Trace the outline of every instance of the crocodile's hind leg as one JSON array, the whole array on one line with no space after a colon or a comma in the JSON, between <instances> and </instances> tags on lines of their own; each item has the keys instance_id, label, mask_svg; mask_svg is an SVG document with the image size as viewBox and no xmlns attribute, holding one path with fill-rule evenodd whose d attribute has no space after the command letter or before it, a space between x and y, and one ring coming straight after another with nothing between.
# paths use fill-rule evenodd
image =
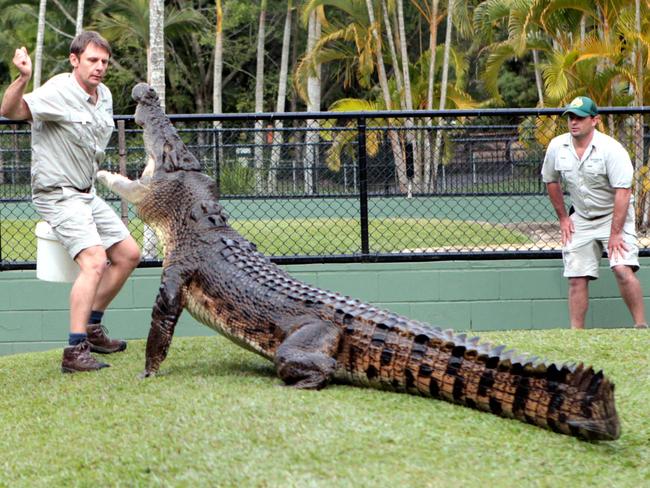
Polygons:
<instances>
[{"instance_id":1,"label":"crocodile's hind leg","mask_svg":"<svg viewBox=\"0 0 650 488\"><path fill-rule=\"evenodd\" d=\"M336 361L334 357L337 353L340 336L340 330L334 324L317 319L311 319L292 332L282 343L277 350L274 361L280 378L288 385L305 389L320 389L326 386L331 379L336 367Z\"/></svg>"}]
</instances>

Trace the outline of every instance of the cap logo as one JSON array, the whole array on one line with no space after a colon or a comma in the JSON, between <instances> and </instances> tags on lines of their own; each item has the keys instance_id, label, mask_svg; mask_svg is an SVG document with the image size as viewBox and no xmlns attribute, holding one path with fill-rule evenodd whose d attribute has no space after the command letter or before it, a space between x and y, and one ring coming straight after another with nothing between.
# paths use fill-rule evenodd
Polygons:
<instances>
[{"instance_id":1,"label":"cap logo","mask_svg":"<svg viewBox=\"0 0 650 488\"><path fill-rule=\"evenodd\" d=\"M578 108L582 106L583 106L584 103L582 99L578 97L571 102L570 107L574 108Z\"/></svg>"}]
</instances>

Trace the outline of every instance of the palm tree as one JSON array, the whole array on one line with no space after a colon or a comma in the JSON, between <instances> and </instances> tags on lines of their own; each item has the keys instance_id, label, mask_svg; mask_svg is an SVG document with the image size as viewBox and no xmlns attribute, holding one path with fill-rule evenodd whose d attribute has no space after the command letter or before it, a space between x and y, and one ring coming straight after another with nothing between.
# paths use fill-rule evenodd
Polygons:
<instances>
[{"instance_id":1,"label":"palm tree","mask_svg":"<svg viewBox=\"0 0 650 488\"><path fill-rule=\"evenodd\" d=\"M362 87L370 89L373 85L373 75L376 69L381 88L383 107L387 109L393 109L392 93L390 93L383 59L380 23L376 22L374 14L374 5L369 0L352 0L348 2L333 0L311 0L305 8L305 15L317 7L331 6L336 8L347 15L351 22L347 24L327 24L325 32L307 53L296 73L299 91L308 66L317 61L341 63L342 67L338 72L343 72L343 85L348 87L356 82ZM392 150L401 191L405 192L407 186L405 157L397 132L390 130L388 136ZM313 133L309 137L316 137Z\"/></svg>"},{"instance_id":2,"label":"palm tree","mask_svg":"<svg viewBox=\"0 0 650 488\"><path fill-rule=\"evenodd\" d=\"M383 59L382 44L382 40L380 28L381 24L376 22L372 0L366 0L366 3L370 25L375 43L375 55L377 66L378 77L386 110L392 110L392 105L391 95ZM400 141L399 134L394 130L389 130L387 134L390 142L393 154L397 176L401 191L405 190L408 184L406 166L406 158ZM389 125L394 122L388 121Z\"/></svg>"},{"instance_id":3,"label":"palm tree","mask_svg":"<svg viewBox=\"0 0 650 488\"><path fill-rule=\"evenodd\" d=\"M307 120L306 125L305 140L304 185L306 194L313 194L315 190L315 178L314 171L317 167L318 159L319 135L317 129L320 125L318 120ZM314 62L309 73L307 80L307 112L316 112L320 111L321 98L321 68L320 63ZM321 34L321 24L319 19L317 10L313 9L309 15L308 20L307 52L313 51Z\"/></svg>"},{"instance_id":4,"label":"palm tree","mask_svg":"<svg viewBox=\"0 0 650 488\"><path fill-rule=\"evenodd\" d=\"M475 46L488 46L480 49L488 53L486 68L482 78L489 94L497 101L501 101L497 84L499 75L504 63L511 59L522 59L529 50L532 54L536 85L538 96L538 106L544 106L544 87L541 73L540 54L549 52L552 48L549 36L544 33L541 17L547 2L543 0L535 1L531 4L514 0L486 0L478 5L474 11L474 27L477 34L475 38ZM504 34L506 38L495 38L495 32ZM495 30L495 26L500 26L499 30Z\"/></svg>"},{"instance_id":5,"label":"palm tree","mask_svg":"<svg viewBox=\"0 0 650 488\"><path fill-rule=\"evenodd\" d=\"M292 0L288 0L283 33L282 49L276 106L276 112L280 113L285 111L288 73L289 55L289 50L291 38L292 13L293 7ZM281 120L275 122L275 130L273 133L272 151L268 176L268 188L270 192L275 192L277 188L277 170L281 157L282 147L284 138L282 130L283 124Z\"/></svg>"},{"instance_id":6,"label":"palm tree","mask_svg":"<svg viewBox=\"0 0 650 488\"><path fill-rule=\"evenodd\" d=\"M435 69L437 45L438 6L439 4L438 0L431 0L431 6L430 11L425 13L428 16L430 37L429 42L429 66L427 88L426 110L433 110L433 104L435 77ZM432 161L432 151L431 132L425 134L424 143L424 156L423 181L424 187L427 191L431 191ZM428 118L425 122L428 126L432 126L432 119Z\"/></svg>"},{"instance_id":7,"label":"palm tree","mask_svg":"<svg viewBox=\"0 0 650 488\"><path fill-rule=\"evenodd\" d=\"M337 80L347 89L357 84L362 88L367 89L372 88L374 84L372 76L376 68L374 53L375 49L372 30L369 21L366 0L351 0L347 1L333 0L309 0L304 7L302 13L303 22L307 25L313 12L318 12L315 18L322 27L322 36L320 29L318 35L314 37L312 47L308 49L298 66L295 74L296 80L295 85L302 99L307 100L305 91L307 78L314 73L313 67L318 64L325 63L336 66L332 71L336 72ZM325 17L325 7L336 8L335 20L330 22Z\"/></svg>"},{"instance_id":8,"label":"palm tree","mask_svg":"<svg viewBox=\"0 0 650 488\"><path fill-rule=\"evenodd\" d=\"M213 113L223 113L223 55L224 51L223 28L223 12L221 0L216 0L215 5L215 11L216 15L215 22L215 40L214 55L213 78ZM213 145L216 149L214 153L215 161L222 165L224 161L223 142L223 136L221 131L222 125L220 121L215 121L213 125L216 139Z\"/></svg>"},{"instance_id":9,"label":"palm tree","mask_svg":"<svg viewBox=\"0 0 650 488\"><path fill-rule=\"evenodd\" d=\"M85 4L84 0L77 0L77 10L75 22L75 36L81 33L83 29L84 8L84 4Z\"/></svg>"},{"instance_id":10,"label":"palm tree","mask_svg":"<svg viewBox=\"0 0 650 488\"><path fill-rule=\"evenodd\" d=\"M161 105L164 110L165 104L165 59L164 20L165 16L164 7L164 0L149 0L149 45L147 63L147 79L149 84L157 92Z\"/></svg>"},{"instance_id":11,"label":"palm tree","mask_svg":"<svg viewBox=\"0 0 650 488\"><path fill-rule=\"evenodd\" d=\"M403 82L396 49L390 19L388 6L385 0L381 0L382 14L391 57L392 66L397 92L403 95ZM401 108L405 110L404 97L400 95L399 99Z\"/></svg>"},{"instance_id":12,"label":"palm tree","mask_svg":"<svg viewBox=\"0 0 650 488\"><path fill-rule=\"evenodd\" d=\"M148 79L147 62L150 57L150 5L148 0L98 0L92 11L93 22L90 27L99 31L111 42L130 54L112 62L119 77L133 80ZM190 8L189 3L181 9L173 5L166 6L163 14L164 46L166 57L173 60L165 71L165 77L173 80L171 87L191 85L193 94L202 93L205 79L196 75L196 55L188 44L187 37L194 33L206 31L209 26L200 11ZM165 97L166 105L171 101ZM191 64L195 68L187 68Z\"/></svg>"},{"instance_id":13,"label":"palm tree","mask_svg":"<svg viewBox=\"0 0 650 488\"><path fill-rule=\"evenodd\" d=\"M255 111L259 113L264 111L263 103L264 101L264 63L265 51L264 47L265 41L265 26L266 20L267 0L261 0L258 26L257 51L255 97ZM255 187L257 194L262 193L264 179L262 174L263 166L264 134L262 121L257 120L255 124L254 149L255 181Z\"/></svg>"},{"instance_id":14,"label":"palm tree","mask_svg":"<svg viewBox=\"0 0 650 488\"><path fill-rule=\"evenodd\" d=\"M404 15L403 0L396 0L399 36L398 38L402 64L402 71L404 86L404 96L406 110L413 111L413 102L409 70L409 62L406 41L406 35L404 19ZM413 128L413 118L407 117L404 122L407 130L406 133L407 146L410 146L414 159L414 176L421 174L417 147L414 133L411 129ZM409 179L408 183L407 196L411 197L413 180ZM419 182L416 177L416 184Z\"/></svg>"},{"instance_id":15,"label":"palm tree","mask_svg":"<svg viewBox=\"0 0 650 488\"><path fill-rule=\"evenodd\" d=\"M40 0L39 5L37 29L37 38L34 59L33 86L34 89L40 87L43 61L43 48L45 29L45 17L47 0Z\"/></svg>"},{"instance_id":16,"label":"palm tree","mask_svg":"<svg viewBox=\"0 0 650 488\"><path fill-rule=\"evenodd\" d=\"M451 37L453 22L453 12L454 0L448 0L445 38L443 62L439 109L444 110L446 103L447 88L449 65L449 55L451 47ZM437 176L442 154L442 131L437 131L433 151L432 183L437 182Z\"/></svg>"},{"instance_id":17,"label":"palm tree","mask_svg":"<svg viewBox=\"0 0 650 488\"><path fill-rule=\"evenodd\" d=\"M147 78L148 82L158 95L160 101L161 107L165 108L165 68L164 45L164 0L151 0L149 4L149 46L147 64ZM143 257L146 259L156 259L158 256L157 248L158 244L158 239L153 229L145 224L143 231Z\"/></svg>"},{"instance_id":18,"label":"palm tree","mask_svg":"<svg viewBox=\"0 0 650 488\"><path fill-rule=\"evenodd\" d=\"M223 96L222 92L223 88L222 82L223 68L223 53L224 49L223 32L223 12L221 0L216 0L215 7L216 16L215 31L215 39L213 75L213 113L222 113Z\"/></svg>"},{"instance_id":19,"label":"palm tree","mask_svg":"<svg viewBox=\"0 0 650 488\"><path fill-rule=\"evenodd\" d=\"M636 65L636 79L637 83L635 91L635 105L639 107L644 106L645 94L644 95L646 74L645 68L650 62L650 38L648 34L650 23L646 22L644 31L642 21L642 4L640 0L635 0L634 32L636 39L634 58ZM644 161L645 126L642 115L638 114L635 118L635 150L634 159L637 175L643 173L647 174L648 165ZM646 190L643 177L635 186L635 201L637 201L637 224L645 229L650 221L650 199ZM646 10L645 15L646 21L648 12Z\"/></svg>"},{"instance_id":20,"label":"palm tree","mask_svg":"<svg viewBox=\"0 0 650 488\"><path fill-rule=\"evenodd\" d=\"M439 4L438 0L431 0L431 5L426 4L421 4L417 1L413 1L413 3L420 13L427 21L429 28L428 70L426 103L425 107L428 111L433 109L433 104L435 81L436 65L437 43L438 9ZM427 191L431 191L432 148L431 131L420 132L423 136L423 142L422 146L423 150L422 160L423 160L421 171L416 171L415 178L421 178L423 188ZM433 123L432 118L427 118L422 122L426 127L431 127Z\"/></svg>"}]
</instances>

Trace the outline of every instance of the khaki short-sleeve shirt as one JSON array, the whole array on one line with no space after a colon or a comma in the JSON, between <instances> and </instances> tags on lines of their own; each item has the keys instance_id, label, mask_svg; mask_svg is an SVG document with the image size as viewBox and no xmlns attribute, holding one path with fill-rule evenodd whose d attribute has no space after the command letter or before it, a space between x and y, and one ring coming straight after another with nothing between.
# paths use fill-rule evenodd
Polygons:
<instances>
[{"instance_id":1,"label":"khaki short-sleeve shirt","mask_svg":"<svg viewBox=\"0 0 650 488\"><path fill-rule=\"evenodd\" d=\"M98 166L105 158L105 150L114 128L112 96L109 89L103 84L98 85L98 101L93 105L90 95L82 89L71 72L55 76L31 93L24 95L24 99L30 109L32 116L32 193L46 192L59 188L73 188L84 190L92 187Z\"/></svg>"},{"instance_id":2,"label":"khaki short-sleeve shirt","mask_svg":"<svg viewBox=\"0 0 650 488\"><path fill-rule=\"evenodd\" d=\"M541 172L544 183L561 182L570 195L572 204L577 214L586 219L592 219L613 213L616 188L631 188L633 179L633 167L628 153L618 141L595 130L591 143L580 160L577 155L571 140L570 132L553 138L548 147ZM632 198L629 206L633 206Z\"/></svg>"}]
</instances>

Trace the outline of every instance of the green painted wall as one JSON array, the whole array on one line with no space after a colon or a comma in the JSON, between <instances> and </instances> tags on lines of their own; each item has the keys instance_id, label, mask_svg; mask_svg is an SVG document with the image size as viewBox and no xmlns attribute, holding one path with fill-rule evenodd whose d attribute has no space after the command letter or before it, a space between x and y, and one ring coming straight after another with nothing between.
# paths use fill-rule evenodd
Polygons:
<instances>
[{"instance_id":1,"label":"green painted wall","mask_svg":"<svg viewBox=\"0 0 650 488\"><path fill-rule=\"evenodd\" d=\"M286 270L299 279L322 288L340 292L410 317L447 328L478 331L506 329L537 329L567 327L568 317L566 300L567 284L562 275L561 260L456 261L450 262L304 265L286 266ZM36 280L34 271L7 271L0 273L0 355L62 347L67 339L68 305L69 284L49 283ZM113 303L104 321L112 336L128 339L145 338L148 333L151 309L159 285L160 269L137 269ZM591 299L587 327L628 327L632 325L630 316L618 293L614 278L603 260L600 279L591 283ZM193 336L214 334L211 330L193 320L189 314L184 313L176 330L177 335ZM642 284L648 284L650 277L650 258L644 258L639 273ZM650 294L650 286L645 286L646 301Z\"/></svg>"}]
</instances>

